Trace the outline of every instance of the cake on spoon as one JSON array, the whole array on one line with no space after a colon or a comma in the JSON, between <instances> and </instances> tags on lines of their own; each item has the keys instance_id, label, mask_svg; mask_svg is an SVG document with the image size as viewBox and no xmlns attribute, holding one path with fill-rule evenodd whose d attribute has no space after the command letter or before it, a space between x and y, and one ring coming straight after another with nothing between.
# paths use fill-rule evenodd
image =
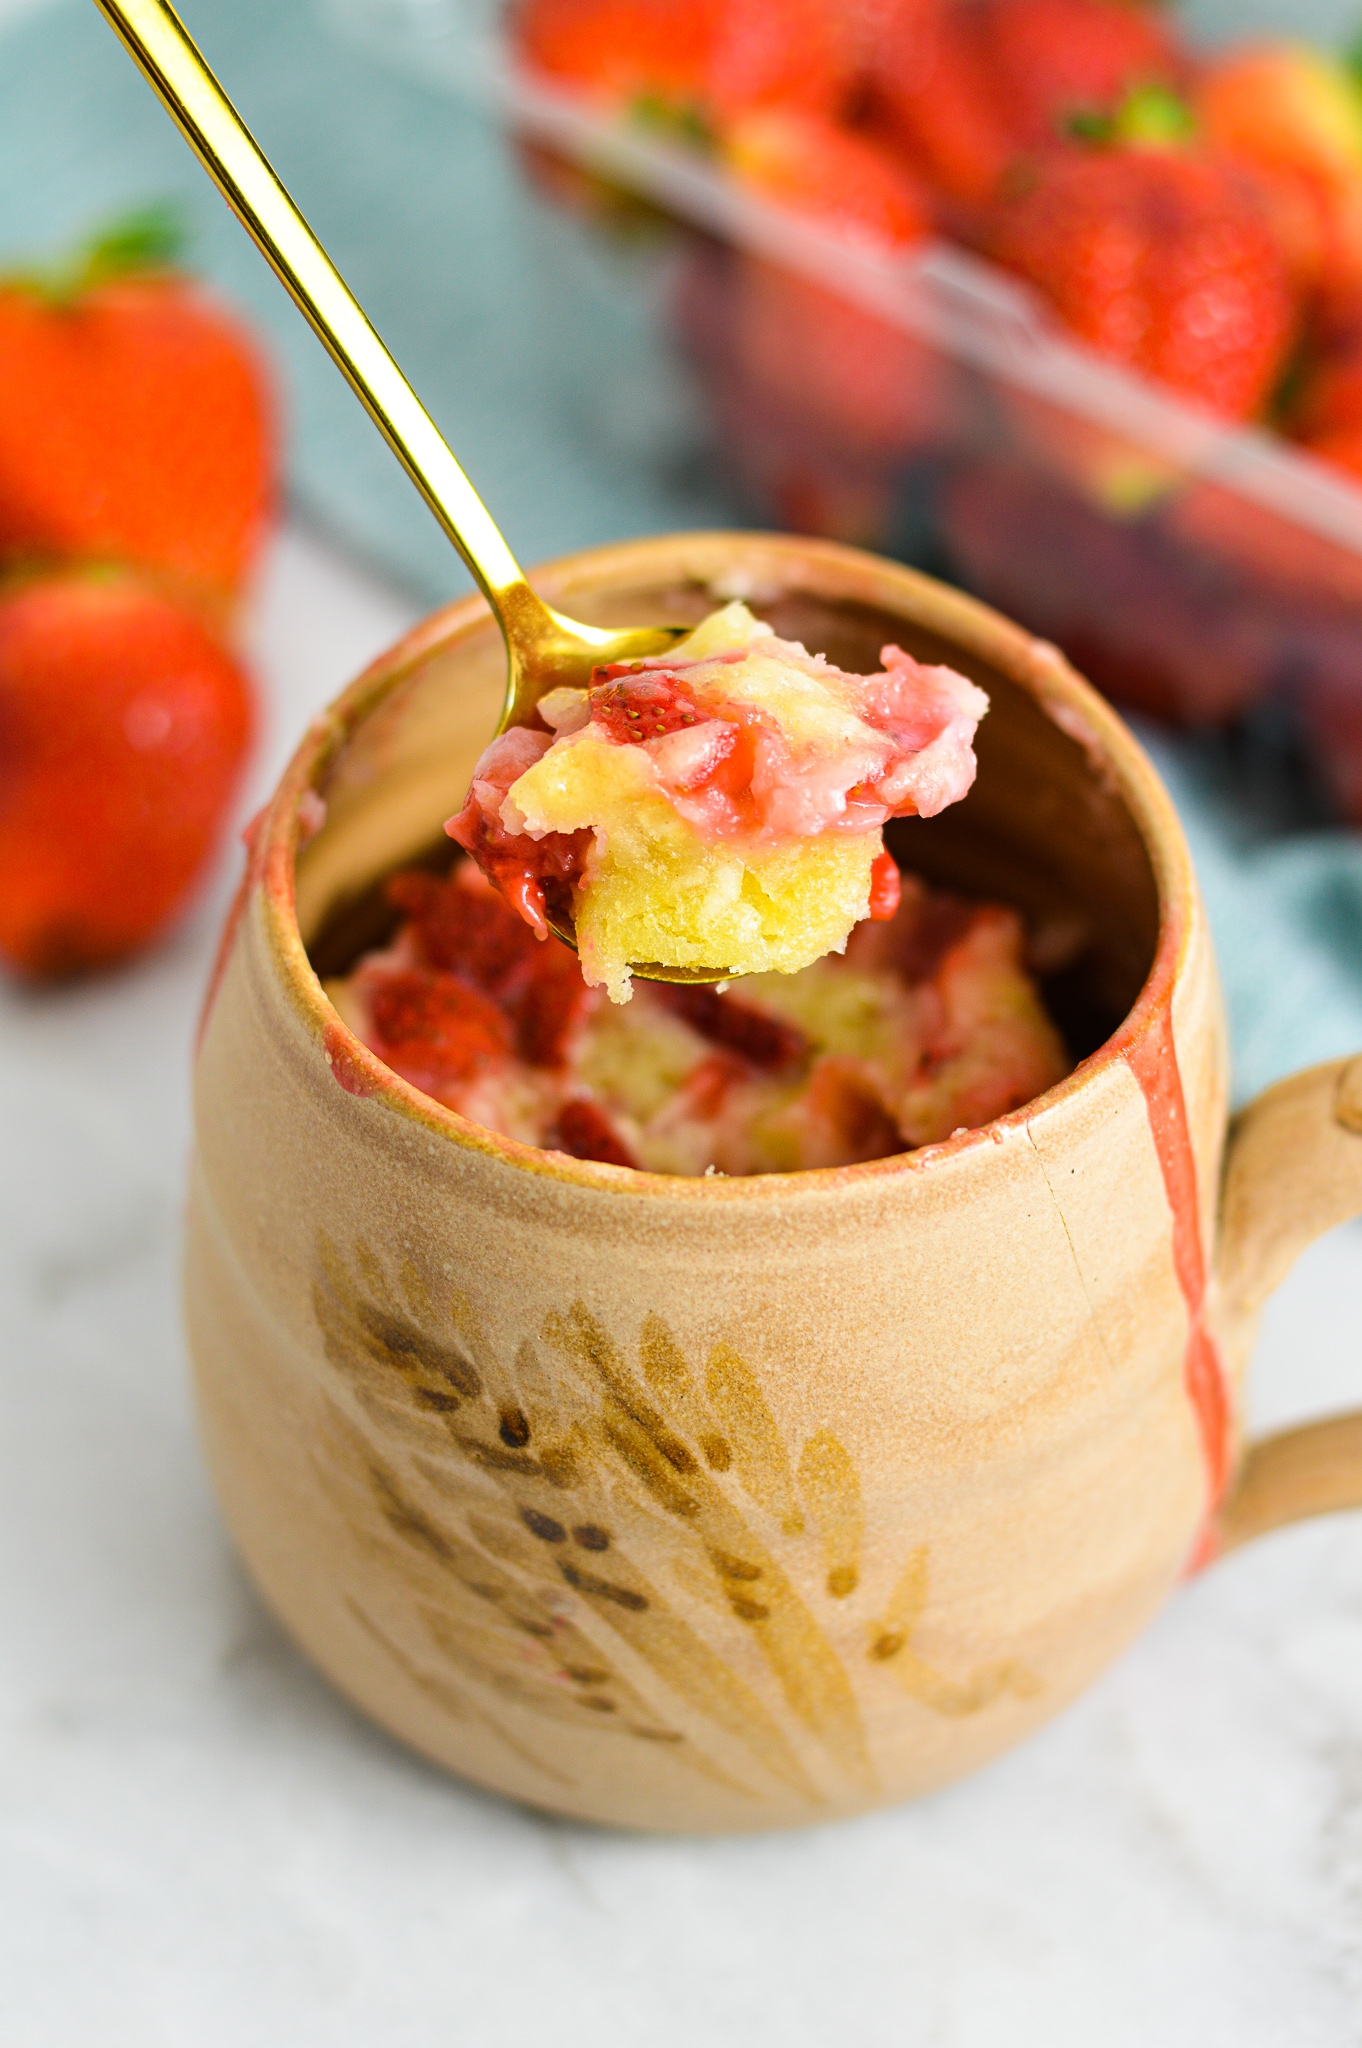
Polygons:
<instances>
[{"instance_id":1,"label":"cake on spoon","mask_svg":"<svg viewBox=\"0 0 1362 2048\"><path fill-rule=\"evenodd\" d=\"M446 828L540 937L553 923L574 925L585 982L627 1002L633 965L737 975L796 972L844 946L861 919L892 917L898 901L898 871L883 846L882 827L890 817L935 814L965 794L975 777L973 737L988 704L984 691L946 667L922 665L894 645L883 648L877 673L858 677L776 634L739 602L713 613L664 656L597 669L587 689L555 689L539 702L542 728L515 727L498 736L477 764L466 802Z\"/></svg>"}]
</instances>

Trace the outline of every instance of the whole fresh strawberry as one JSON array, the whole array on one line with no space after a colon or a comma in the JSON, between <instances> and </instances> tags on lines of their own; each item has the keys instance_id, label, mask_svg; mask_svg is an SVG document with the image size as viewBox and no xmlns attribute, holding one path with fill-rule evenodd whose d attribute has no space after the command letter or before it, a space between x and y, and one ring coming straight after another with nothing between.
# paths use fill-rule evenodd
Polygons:
<instances>
[{"instance_id":1,"label":"whole fresh strawberry","mask_svg":"<svg viewBox=\"0 0 1362 2048\"><path fill-rule=\"evenodd\" d=\"M1108 117L1134 88L1181 83L1188 65L1162 14L1137 0L892 0L869 69L873 102L910 158L950 201L987 200L1018 156L1062 139L1073 122Z\"/></svg>"},{"instance_id":2,"label":"whole fresh strawberry","mask_svg":"<svg viewBox=\"0 0 1362 2048\"><path fill-rule=\"evenodd\" d=\"M552 82L587 95L611 111L623 111L695 139L712 139L734 117L757 106L776 105L832 114L843 102L851 85L858 48L854 20L837 0L522 0L512 16L513 43L523 61Z\"/></svg>"},{"instance_id":3,"label":"whole fresh strawberry","mask_svg":"<svg viewBox=\"0 0 1362 2048\"><path fill-rule=\"evenodd\" d=\"M180 905L217 839L245 759L253 722L249 685L241 668L197 616L124 574L62 571L12 587L0 597L0 958L18 972L46 979L111 964L160 933Z\"/></svg>"},{"instance_id":4,"label":"whole fresh strawberry","mask_svg":"<svg viewBox=\"0 0 1362 2048\"><path fill-rule=\"evenodd\" d=\"M787 210L850 243L891 253L919 241L930 229L930 204L919 184L879 142L818 115L782 108L755 111L734 121L724 141L724 163L742 187L764 200Z\"/></svg>"},{"instance_id":5,"label":"whole fresh strawberry","mask_svg":"<svg viewBox=\"0 0 1362 2048\"><path fill-rule=\"evenodd\" d=\"M972 10L976 38L992 95L1019 146L1041 148L1061 138L1076 125L1112 116L1131 94L1158 84L1176 90L1188 75L1188 62L1161 7L1134 0L984 0Z\"/></svg>"},{"instance_id":6,"label":"whole fresh strawberry","mask_svg":"<svg viewBox=\"0 0 1362 2048\"><path fill-rule=\"evenodd\" d=\"M994 101L986 74L982 47L974 31L974 10L955 0L891 0L867 75L873 120L897 145L913 168L947 200L972 203L986 200L996 191L1017 150L1006 114Z\"/></svg>"},{"instance_id":7,"label":"whole fresh strawberry","mask_svg":"<svg viewBox=\"0 0 1362 2048\"><path fill-rule=\"evenodd\" d=\"M1281 377L1297 326L1297 301L1285 263L1260 203L1234 167L1191 148L1116 144L1057 151L1035 161L1016 190L990 210L980 237L986 252L1039 287L1071 329L1101 353L1146 373L1209 409L1236 420L1262 412Z\"/></svg>"},{"instance_id":8,"label":"whole fresh strawberry","mask_svg":"<svg viewBox=\"0 0 1362 2048\"><path fill-rule=\"evenodd\" d=\"M266 534L276 495L276 432L267 376L250 336L193 282L170 267L177 236L164 212L150 211L97 240L61 270L0 278L0 557L37 562L103 560L134 564L211 608L224 608L242 588Z\"/></svg>"},{"instance_id":9,"label":"whole fresh strawberry","mask_svg":"<svg viewBox=\"0 0 1362 2048\"><path fill-rule=\"evenodd\" d=\"M922 437L933 425L940 361L920 340L850 297L784 264L741 254L731 270L735 299L732 338L742 372L766 391L845 440L892 452ZM928 202L914 179L876 142L816 117L772 110L745 117L730 132L725 158L738 183L754 196L791 213L853 248L892 258L923 240L931 223Z\"/></svg>"}]
</instances>

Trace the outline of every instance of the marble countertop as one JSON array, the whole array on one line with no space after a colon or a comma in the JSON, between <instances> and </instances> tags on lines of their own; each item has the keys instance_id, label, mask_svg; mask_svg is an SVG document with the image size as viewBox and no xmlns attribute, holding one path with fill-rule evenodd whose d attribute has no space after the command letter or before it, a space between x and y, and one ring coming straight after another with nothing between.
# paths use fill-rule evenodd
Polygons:
<instances>
[{"instance_id":1,"label":"marble countertop","mask_svg":"<svg viewBox=\"0 0 1362 2048\"><path fill-rule=\"evenodd\" d=\"M765 2044L794 2048L1024 2048L1348 2048L1362 2040L1362 1520L1340 1517L1261 1541L1185 1590L1117 1669L1029 1746L945 1795L857 1822L787 1836L703 1842L631 1838L553 1822L446 1779L360 1721L285 1641L244 1583L218 1519L197 1448L175 1297L190 1032L235 864L228 859L198 912L169 946L122 977L59 996L0 991L0 1129L4 1129L0 1475L0 2003L14 2048L242 2048L383 2048ZM295 528L276 547L255 634L273 721L245 810L263 794L306 716L413 617L412 604ZM1336 1407L1362 1392L1362 1227L1346 1227L1310 1252L1270 1308L1253 1381L1254 1420L1267 1424Z\"/></svg>"}]
</instances>

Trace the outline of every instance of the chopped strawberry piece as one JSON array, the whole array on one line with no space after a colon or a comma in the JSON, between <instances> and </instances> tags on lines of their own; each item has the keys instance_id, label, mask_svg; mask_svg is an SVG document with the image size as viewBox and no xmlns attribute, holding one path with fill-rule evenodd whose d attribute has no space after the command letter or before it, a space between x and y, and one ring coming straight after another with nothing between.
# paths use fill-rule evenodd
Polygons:
<instances>
[{"instance_id":1,"label":"chopped strawberry piece","mask_svg":"<svg viewBox=\"0 0 1362 2048\"><path fill-rule=\"evenodd\" d=\"M615 743L639 743L696 725L712 717L669 671L644 668L640 665L611 665L597 670L589 698L592 722L604 730Z\"/></svg>"},{"instance_id":2,"label":"chopped strawberry piece","mask_svg":"<svg viewBox=\"0 0 1362 2048\"><path fill-rule=\"evenodd\" d=\"M585 1098L577 1098L565 1104L559 1112L556 1130L557 1148L576 1158L632 1168L636 1162L604 1112L593 1102Z\"/></svg>"},{"instance_id":3,"label":"chopped strawberry piece","mask_svg":"<svg viewBox=\"0 0 1362 2048\"><path fill-rule=\"evenodd\" d=\"M828 1056L816 1063L807 1088L806 1105L810 1124L824 1126L833 1140L837 1157L847 1161L868 1160L890 1156L906 1148L897 1123L855 1062Z\"/></svg>"},{"instance_id":4,"label":"chopped strawberry piece","mask_svg":"<svg viewBox=\"0 0 1362 2048\"><path fill-rule=\"evenodd\" d=\"M898 909L901 896L901 876L896 862L887 849L882 849L872 864L868 916L874 922L887 922L893 919Z\"/></svg>"},{"instance_id":5,"label":"chopped strawberry piece","mask_svg":"<svg viewBox=\"0 0 1362 2048\"><path fill-rule=\"evenodd\" d=\"M551 936L525 988L506 1000L515 1025L519 1057L532 1065L555 1069L565 1064L570 1036L591 999L576 954Z\"/></svg>"},{"instance_id":6,"label":"chopped strawberry piece","mask_svg":"<svg viewBox=\"0 0 1362 2048\"><path fill-rule=\"evenodd\" d=\"M900 901L890 921L865 921L856 927L847 943L847 963L863 971L891 970L910 988L932 981L947 955L971 929L979 913L977 906L960 897L925 889L919 881L899 875Z\"/></svg>"},{"instance_id":7,"label":"chopped strawberry piece","mask_svg":"<svg viewBox=\"0 0 1362 2048\"><path fill-rule=\"evenodd\" d=\"M445 831L474 858L477 865L541 940L548 937L546 911L549 901L566 913L591 837L590 832L550 833L537 840L509 831L501 817L501 807L512 785L549 747L552 735L514 726L495 739L478 762L463 810L446 822Z\"/></svg>"},{"instance_id":8,"label":"chopped strawberry piece","mask_svg":"<svg viewBox=\"0 0 1362 2048\"><path fill-rule=\"evenodd\" d=\"M776 1071L799 1062L807 1050L807 1039L796 1026L705 985L659 985L654 992L670 1010L712 1043L742 1057L750 1065L764 1071Z\"/></svg>"},{"instance_id":9,"label":"chopped strawberry piece","mask_svg":"<svg viewBox=\"0 0 1362 2048\"><path fill-rule=\"evenodd\" d=\"M376 971L367 990L373 1048L387 1064L417 1086L431 1090L470 1079L510 1049L510 1028L494 1003L452 974L420 968Z\"/></svg>"},{"instance_id":10,"label":"chopped strawberry piece","mask_svg":"<svg viewBox=\"0 0 1362 2048\"><path fill-rule=\"evenodd\" d=\"M911 986L933 980L946 957L969 931L983 913L977 906L957 897L933 892L920 903L916 916L903 934L895 964L904 981Z\"/></svg>"},{"instance_id":11,"label":"chopped strawberry piece","mask_svg":"<svg viewBox=\"0 0 1362 2048\"><path fill-rule=\"evenodd\" d=\"M498 894L489 889L473 889L452 878L441 878L421 870L403 870L389 879L384 892L389 902L403 913L424 965L462 975L493 995L504 981L531 958L538 945L532 934Z\"/></svg>"},{"instance_id":12,"label":"chopped strawberry piece","mask_svg":"<svg viewBox=\"0 0 1362 2048\"><path fill-rule=\"evenodd\" d=\"M718 1118L733 1088L748 1077L749 1071L739 1059L725 1049L720 1049L693 1068L681 1085L676 1099L681 1113L686 1117L705 1121Z\"/></svg>"},{"instance_id":13,"label":"chopped strawberry piece","mask_svg":"<svg viewBox=\"0 0 1362 2048\"><path fill-rule=\"evenodd\" d=\"M407 913L405 929L424 965L451 973L492 999L511 1021L518 1056L533 1067L557 1068L563 1064L567 1040L589 999L575 953L552 936L543 944L471 864L463 864L446 880L419 870L406 870L390 878L385 892L390 902Z\"/></svg>"}]
</instances>

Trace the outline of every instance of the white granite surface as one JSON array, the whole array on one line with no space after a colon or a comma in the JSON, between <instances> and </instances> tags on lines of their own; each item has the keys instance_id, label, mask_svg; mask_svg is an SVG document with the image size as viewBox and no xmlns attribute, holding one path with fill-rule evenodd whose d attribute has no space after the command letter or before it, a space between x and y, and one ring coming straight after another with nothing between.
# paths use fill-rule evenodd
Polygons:
<instances>
[{"instance_id":1,"label":"white granite surface","mask_svg":"<svg viewBox=\"0 0 1362 2048\"><path fill-rule=\"evenodd\" d=\"M1185 1590L1125 1662L1040 1738L967 1784L917 1806L794 1836L701 1843L625 1838L543 1820L444 1779L362 1723L298 1657L251 1596L221 1530L196 1446L176 1303L178 1217L188 1135L186 1067L193 1020L234 863L226 861L210 899L171 946L120 979L60 996L0 991L0 1558L0 2036L8 2048L531 2048L763 2048L1027 2048L1353 2048L1362 2041L1362 1519L1343 1516L1264 1541ZM257 797L308 713L408 620L410 605L296 530L275 551L257 636L274 708ZM1309 1253L1271 1309L1256 1374L1254 1412L1267 1422L1320 1411L1362 1394L1362 1228L1349 1226Z\"/></svg>"}]
</instances>

